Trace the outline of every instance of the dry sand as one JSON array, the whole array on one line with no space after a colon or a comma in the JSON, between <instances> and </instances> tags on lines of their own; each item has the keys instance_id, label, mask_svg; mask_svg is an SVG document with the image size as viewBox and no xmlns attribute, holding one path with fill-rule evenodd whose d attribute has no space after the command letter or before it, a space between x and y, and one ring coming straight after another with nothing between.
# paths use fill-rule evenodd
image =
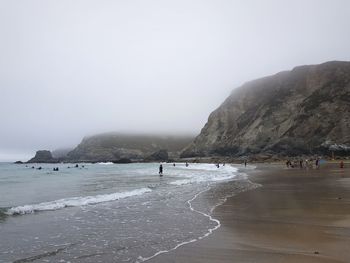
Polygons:
<instances>
[{"instance_id":1,"label":"dry sand","mask_svg":"<svg viewBox=\"0 0 350 263\"><path fill-rule=\"evenodd\" d=\"M329 164L316 170L287 169L280 165L262 165L249 178L254 182L262 184L260 188L243 193L229 199L215 210L214 217L221 221L222 226L207 238L181 247L174 251L154 257L150 262L257 262L261 263L282 262L350 262L350 168L341 169L336 165Z\"/></svg>"}]
</instances>

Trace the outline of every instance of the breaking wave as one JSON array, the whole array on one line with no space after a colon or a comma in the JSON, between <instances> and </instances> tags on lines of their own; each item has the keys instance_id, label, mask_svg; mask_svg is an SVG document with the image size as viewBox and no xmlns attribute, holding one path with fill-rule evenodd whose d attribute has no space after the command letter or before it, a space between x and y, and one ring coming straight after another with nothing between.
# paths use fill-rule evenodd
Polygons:
<instances>
[{"instance_id":1,"label":"breaking wave","mask_svg":"<svg viewBox=\"0 0 350 263\"><path fill-rule=\"evenodd\" d=\"M80 206L91 205L106 202L113 201L133 196L141 195L148 192L151 192L152 190L148 188L142 188L124 192L119 192L108 194L98 195L94 196L76 197L66 198L53 201L14 207L11 208L6 211L5 214L10 215L19 215L30 214L35 212L44 211L56 210L61 209L68 207L75 207Z\"/></svg>"},{"instance_id":2,"label":"breaking wave","mask_svg":"<svg viewBox=\"0 0 350 263\"><path fill-rule=\"evenodd\" d=\"M230 165L222 166L218 168L213 164L202 164L198 165L192 165L185 169L193 170L193 173L184 174L180 177L186 177L169 183L175 185L183 185L197 183L210 182L223 181L235 178L238 174L238 168L234 167Z\"/></svg>"}]
</instances>

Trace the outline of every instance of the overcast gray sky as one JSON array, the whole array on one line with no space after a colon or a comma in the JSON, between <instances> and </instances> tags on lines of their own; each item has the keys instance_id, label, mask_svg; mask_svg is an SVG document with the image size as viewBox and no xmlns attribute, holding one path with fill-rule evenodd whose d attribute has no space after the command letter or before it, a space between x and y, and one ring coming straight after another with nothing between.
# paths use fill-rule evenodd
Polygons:
<instances>
[{"instance_id":1,"label":"overcast gray sky","mask_svg":"<svg viewBox=\"0 0 350 263\"><path fill-rule=\"evenodd\" d=\"M206 121L209 114L228 96L232 89L249 80L271 74L303 64L314 64L332 60L350 60L350 0L295 0L291 1L271 0L242 1L210 0L109 0L40 0L0 0L0 160L24 158L38 149L52 149L76 145L84 135L110 131L120 131L170 133L198 133Z\"/></svg>"}]
</instances>

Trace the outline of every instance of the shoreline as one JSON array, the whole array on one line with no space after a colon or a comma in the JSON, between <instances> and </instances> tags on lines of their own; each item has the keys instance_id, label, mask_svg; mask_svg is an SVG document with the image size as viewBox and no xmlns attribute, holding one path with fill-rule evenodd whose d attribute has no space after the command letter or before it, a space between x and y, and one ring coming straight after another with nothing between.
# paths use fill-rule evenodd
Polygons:
<instances>
[{"instance_id":1,"label":"shoreline","mask_svg":"<svg viewBox=\"0 0 350 263\"><path fill-rule=\"evenodd\" d=\"M349 262L350 257L347 253L347 248L350 241L350 215L349 211L350 205L350 168L340 169L334 164L328 164L318 169L284 169L282 165L260 164L256 170L246 171L248 179L263 186L228 198L224 203L216 207L212 216L221 222L221 226L211 235L206 238L153 258L146 262L267 262Z\"/></svg>"},{"instance_id":2,"label":"shoreline","mask_svg":"<svg viewBox=\"0 0 350 263\"><path fill-rule=\"evenodd\" d=\"M248 181L250 185L249 187L245 188L244 187L237 192L233 192L220 201L214 206L210 210L208 213L198 210L194 208L192 203L200 196L206 194L211 190L212 190L216 187L222 190L222 186L218 186L210 187L208 184L207 188L197 193L190 199L186 201L190 210L207 218L211 221L217 224L211 228L209 228L205 234L201 236L196 237L190 240L184 241L175 245L175 246L167 250L162 250L157 252L153 255L148 257L144 257L140 256L134 263L147 262L151 262L155 258L161 255L166 254L170 252L175 251L179 248L202 240L210 236L217 230L221 227L221 222L215 216L213 212L218 207L222 205L230 198L243 192L255 189L261 186L252 182L245 176L249 176L245 172L246 169L237 168L238 167L232 166L235 167L239 173L238 177L242 176L243 173L245 177L237 180L241 180ZM235 180L230 180L221 184L228 184L234 182L238 182ZM253 171L257 168L254 165L254 168L249 168L247 169Z\"/></svg>"}]
</instances>

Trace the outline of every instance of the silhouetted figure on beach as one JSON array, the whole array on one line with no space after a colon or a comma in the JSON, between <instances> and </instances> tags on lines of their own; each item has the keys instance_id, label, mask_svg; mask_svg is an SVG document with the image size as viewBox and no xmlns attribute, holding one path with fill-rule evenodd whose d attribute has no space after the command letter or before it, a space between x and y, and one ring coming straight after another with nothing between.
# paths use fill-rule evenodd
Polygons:
<instances>
[{"instance_id":1,"label":"silhouetted figure on beach","mask_svg":"<svg viewBox=\"0 0 350 263\"><path fill-rule=\"evenodd\" d=\"M247 160L245 160L244 162L245 168L247 165Z\"/></svg>"},{"instance_id":2,"label":"silhouetted figure on beach","mask_svg":"<svg viewBox=\"0 0 350 263\"><path fill-rule=\"evenodd\" d=\"M186 163L186 167L190 166L189 165L187 161Z\"/></svg>"},{"instance_id":3,"label":"silhouetted figure on beach","mask_svg":"<svg viewBox=\"0 0 350 263\"><path fill-rule=\"evenodd\" d=\"M173 164L174 168L176 165L174 162Z\"/></svg>"},{"instance_id":4,"label":"silhouetted figure on beach","mask_svg":"<svg viewBox=\"0 0 350 263\"><path fill-rule=\"evenodd\" d=\"M317 158L315 162L316 168L319 168L319 158Z\"/></svg>"},{"instance_id":5,"label":"silhouetted figure on beach","mask_svg":"<svg viewBox=\"0 0 350 263\"><path fill-rule=\"evenodd\" d=\"M163 168L162 164L160 164L159 169L159 175L162 176L163 176Z\"/></svg>"},{"instance_id":6,"label":"silhouetted figure on beach","mask_svg":"<svg viewBox=\"0 0 350 263\"><path fill-rule=\"evenodd\" d=\"M77 164L74 166L77 168L80 166Z\"/></svg>"},{"instance_id":7,"label":"silhouetted figure on beach","mask_svg":"<svg viewBox=\"0 0 350 263\"><path fill-rule=\"evenodd\" d=\"M300 160L299 164L301 169L302 167L303 169L303 160Z\"/></svg>"},{"instance_id":8,"label":"silhouetted figure on beach","mask_svg":"<svg viewBox=\"0 0 350 263\"><path fill-rule=\"evenodd\" d=\"M219 163L216 164L217 168L221 167L220 166Z\"/></svg>"}]
</instances>

